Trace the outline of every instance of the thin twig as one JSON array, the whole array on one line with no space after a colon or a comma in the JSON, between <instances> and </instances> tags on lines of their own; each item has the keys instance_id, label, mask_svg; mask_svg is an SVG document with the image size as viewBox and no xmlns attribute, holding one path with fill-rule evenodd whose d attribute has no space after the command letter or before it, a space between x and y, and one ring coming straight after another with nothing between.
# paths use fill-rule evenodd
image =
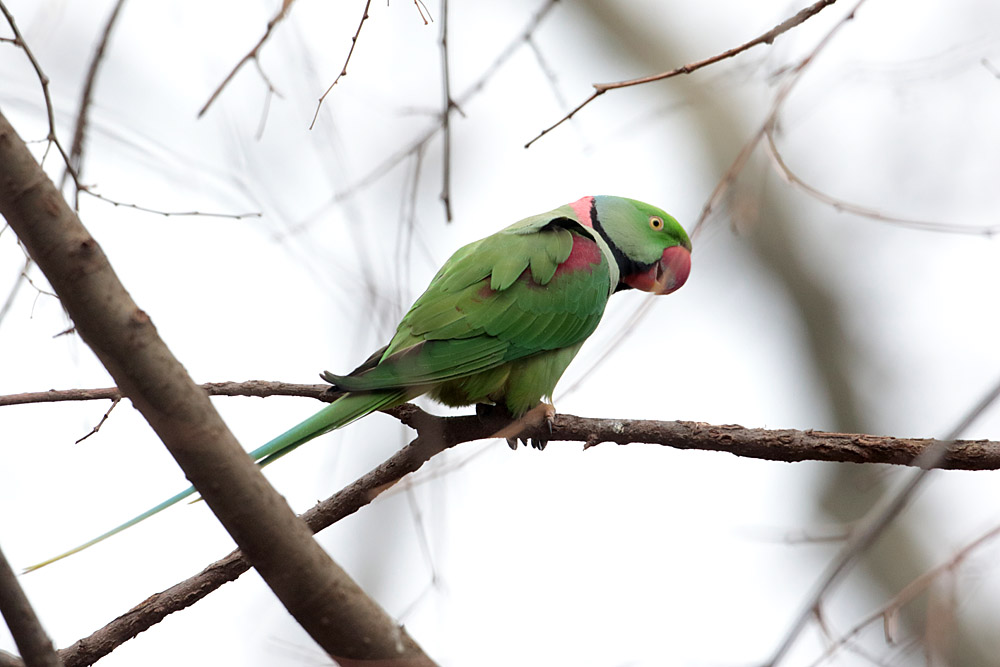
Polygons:
<instances>
[{"instance_id":1,"label":"thin twig","mask_svg":"<svg viewBox=\"0 0 1000 667\"><path fill-rule=\"evenodd\" d=\"M1000 526L996 526L963 547L945 562L927 571L911 581L887 602L864 618L853 627L841 635L810 666L818 667L843 646L860 634L866 627L880 620L895 616L901 608L908 604L930 586L942 574L956 569L977 549L1000 536ZM887 621L887 626L892 624Z\"/></svg>"},{"instance_id":2,"label":"thin twig","mask_svg":"<svg viewBox=\"0 0 1000 667\"><path fill-rule=\"evenodd\" d=\"M117 207L126 208L167 217L185 217L189 216L206 217L212 217L239 220L247 218L262 218L262 212L248 212L235 214L225 213L194 211L168 211L156 209L132 203L118 201L94 191L84 185L79 191Z\"/></svg>"},{"instance_id":3,"label":"thin twig","mask_svg":"<svg viewBox=\"0 0 1000 667\"><path fill-rule=\"evenodd\" d=\"M834 25L805 57L787 73L785 81L776 94L769 111L762 124L755 134L748 140L716 186L706 202L691 232L691 237L696 237L703 225L737 177L742 171L753 152L769 130L775 126L781 108L807 68L823 50L846 23L854 18L855 14L866 0L859 0L849 12Z\"/></svg>"},{"instance_id":4,"label":"thin twig","mask_svg":"<svg viewBox=\"0 0 1000 667\"><path fill-rule=\"evenodd\" d=\"M440 198L444 206L446 222L452 222L452 215L450 189L451 173L451 136L450 115L455 103L451 96L448 44L447 38L448 20L448 0L441 0L441 13L440 17L441 31L440 36L442 79L443 107L441 121L441 127L443 135L442 150L442 187Z\"/></svg>"},{"instance_id":5,"label":"thin twig","mask_svg":"<svg viewBox=\"0 0 1000 667\"><path fill-rule=\"evenodd\" d=\"M66 166L67 171L73 179L77 188L81 187L78 177L67 154L57 136L54 114L54 108L50 94L49 87L50 80L44 72L34 54L23 37L12 15L2 0L0 0L0 10L4 15L14 34L14 43L24 51L36 73L41 85L45 102L48 125L48 134L46 138L49 146L55 145Z\"/></svg>"},{"instance_id":6,"label":"thin twig","mask_svg":"<svg viewBox=\"0 0 1000 667\"><path fill-rule=\"evenodd\" d=\"M557 103L562 108L568 108L568 101L559 89L558 76L557 74L543 53L536 40L530 37L524 41L530 49L538 67L547 81Z\"/></svg>"},{"instance_id":7,"label":"thin twig","mask_svg":"<svg viewBox=\"0 0 1000 667\"><path fill-rule=\"evenodd\" d=\"M314 116L310 124L309 129L313 129L324 101L327 96L342 77L347 76L347 67L353 54L363 25L369 17L369 11L371 0L366 0L364 11L355 33L351 41L351 46L340 72L318 100Z\"/></svg>"},{"instance_id":8,"label":"thin twig","mask_svg":"<svg viewBox=\"0 0 1000 667\"><path fill-rule=\"evenodd\" d=\"M281 7L275 16L268 21L265 32L253 48L243 56L214 91L198 113L197 117L202 117L237 73L248 61L258 61L260 50L270 37L275 26L284 19L294 0L283 0ZM265 76L265 81L270 89L271 85ZM262 72L262 68L257 69Z\"/></svg>"},{"instance_id":9,"label":"thin twig","mask_svg":"<svg viewBox=\"0 0 1000 667\"><path fill-rule=\"evenodd\" d=\"M429 22L433 20L429 11L429 10L423 0L414 0L414 3L417 9L421 19L423 20L425 26L429 24Z\"/></svg>"},{"instance_id":10,"label":"thin twig","mask_svg":"<svg viewBox=\"0 0 1000 667\"><path fill-rule=\"evenodd\" d=\"M887 496L860 521L840 553L828 567L815 589L809 596L803 609L792 624L770 660L765 665L773 667L781 661L798 638L808 622L813 610L817 608L824 597L849 569L861 554L868 550L910 501L916 491L927 478L928 473L948 459L958 445L957 439L984 412L1000 397L1000 382L998 382L960 421L943 440L938 440L924 449L911 464L922 469L915 472L899 491Z\"/></svg>"},{"instance_id":11,"label":"thin twig","mask_svg":"<svg viewBox=\"0 0 1000 667\"><path fill-rule=\"evenodd\" d=\"M827 7L834 4L837 0L819 0L812 5L805 8L768 31L743 44L706 59L690 63L658 74L615 82L593 84L595 92L555 123L542 131L535 137L525 144L526 149L547 134L569 120L598 97L611 90L640 85L663 80L683 74L688 74L739 54L761 44L770 44L780 35L801 24Z\"/></svg>"},{"instance_id":12,"label":"thin twig","mask_svg":"<svg viewBox=\"0 0 1000 667\"><path fill-rule=\"evenodd\" d=\"M2 552L0 550L0 610L26 667L60 667L62 663L18 581L16 576Z\"/></svg>"},{"instance_id":13,"label":"thin twig","mask_svg":"<svg viewBox=\"0 0 1000 667\"><path fill-rule=\"evenodd\" d=\"M442 130L440 120L437 124L407 146L388 157L347 187L335 193L315 210L290 228L286 233L293 234L306 228L333 204L343 201L377 181L414 154L425 149L426 145ZM558 0L548 0L528 22L525 27L497 56L494 60L470 86L454 100L459 110L479 94L493 77L517 52L531 37L540 26L543 20L555 6Z\"/></svg>"},{"instance_id":14,"label":"thin twig","mask_svg":"<svg viewBox=\"0 0 1000 667\"><path fill-rule=\"evenodd\" d=\"M258 74L265 83L267 87L265 95L265 101L261 111L261 115L255 135L255 139L259 141L262 137L265 130L267 120L269 113L271 99L275 96L283 98L281 94L263 69L259 58L254 58L253 61Z\"/></svg>"},{"instance_id":15,"label":"thin twig","mask_svg":"<svg viewBox=\"0 0 1000 667\"><path fill-rule=\"evenodd\" d=\"M88 117L98 72L103 61L108 42L125 0L118 0L107 21L101 37L97 44L88 68L76 121L70 153L70 162L78 178L82 175L83 157L83 150L88 122ZM69 171L68 166L60 182L60 191L64 187ZM79 189L76 190L74 201L74 208L78 210L79 204Z\"/></svg>"},{"instance_id":16,"label":"thin twig","mask_svg":"<svg viewBox=\"0 0 1000 667\"><path fill-rule=\"evenodd\" d=\"M767 151L777 172L782 176L785 181L819 201L832 207L839 212L845 212L893 225L923 231L958 234L979 235L991 238L1000 232L1000 224L985 226L947 223L919 220L888 215L873 209L839 199L825 193L807 183L791 170L781 155L775 143L773 123L765 128L766 144Z\"/></svg>"},{"instance_id":17,"label":"thin twig","mask_svg":"<svg viewBox=\"0 0 1000 667\"><path fill-rule=\"evenodd\" d=\"M25 262L3 304L0 308L0 325L12 307L17 295L20 291L20 289L27 281L28 272L32 264L30 256L25 253Z\"/></svg>"},{"instance_id":18,"label":"thin twig","mask_svg":"<svg viewBox=\"0 0 1000 667\"><path fill-rule=\"evenodd\" d=\"M112 404L111 405L102 417L98 424L92 428L90 432L76 440L74 444L78 444L97 433L109 417L114 408L120 403L121 399L120 397L112 400Z\"/></svg>"}]
</instances>

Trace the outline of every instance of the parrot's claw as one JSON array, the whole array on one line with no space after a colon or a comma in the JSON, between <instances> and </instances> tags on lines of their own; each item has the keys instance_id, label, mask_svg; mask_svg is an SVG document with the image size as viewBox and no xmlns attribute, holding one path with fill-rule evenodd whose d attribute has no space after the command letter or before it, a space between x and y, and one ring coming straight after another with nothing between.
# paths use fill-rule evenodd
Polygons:
<instances>
[{"instance_id":1,"label":"parrot's claw","mask_svg":"<svg viewBox=\"0 0 1000 667\"><path fill-rule=\"evenodd\" d=\"M544 422L548 429L550 436L554 431L554 424L556 413L554 405L550 403L543 403L544 407ZM548 439L534 439L532 442L532 446L540 451L545 448L549 441Z\"/></svg>"},{"instance_id":2,"label":"parrot's claw","mask_svg":"<svg viewBox=\"0 0 1000 667\"><path fill-rule=\"evenodd\" d=\"M533 438L506 438L507 445L513 450L517 450L519 443L523 443L526 447L529 446L540 451L545 448L549 441L546 438L545 440Z\"/></svg>"},{"instance_id":3,"label":"parrot's claw","mask_svg":"<svg viewBox=\"0 0 1000 667\"><path fill-rule=\"evenodd\" d=\"M508 446L515 451L522 442L526 446L542 451L547 446L549 439L534 438L517 436L505 438ZM509 411L503 406L493 405L480 403L475 405L477 416L483 421L493 418L498 411L510 416ZM556 413L554 406L548 403L541 403L542 418L547 426L550 436L554 431L554 421ZM538 424L537 417L528 424Z\"/></svg>"}]
</instances>

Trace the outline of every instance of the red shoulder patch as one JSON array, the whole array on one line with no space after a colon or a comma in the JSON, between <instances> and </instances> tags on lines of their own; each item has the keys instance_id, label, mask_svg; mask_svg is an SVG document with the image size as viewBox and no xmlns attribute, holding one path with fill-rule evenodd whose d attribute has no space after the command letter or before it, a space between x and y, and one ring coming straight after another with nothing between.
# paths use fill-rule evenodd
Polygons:
<instances>
[{"instance_id":1,"label":"red shoulder patch","mask_svg":"<svg viewBox=\"0 0 1000 667\"><path fill-rule=\"evenodd\" d=\"M592 267L599 264L602 260L602 252L594 240L581 235L573 234L573 244L570 255L556 269L555 276L583 270L590 271Z\"/></svg>"}]
</instances>

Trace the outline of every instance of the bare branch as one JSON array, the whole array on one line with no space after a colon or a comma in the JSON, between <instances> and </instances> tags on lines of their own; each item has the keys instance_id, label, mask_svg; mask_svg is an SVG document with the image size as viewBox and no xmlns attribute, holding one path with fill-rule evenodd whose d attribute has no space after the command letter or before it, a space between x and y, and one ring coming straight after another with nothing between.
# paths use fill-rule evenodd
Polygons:
<instances>
[{"instance_id":1,"label":"bare branch","mask_svg":"<svg viewBox=\"0 0 1000 667\"><path fill-rule=\"evenodd\" d=\"M414 0L414 3L417 9L421 19L423 20L424 25L428 25L432 19L429 10L423 0Z\"/></svg>"},{"instance_id":2,"label":"bare branch","mask_svg":"<svg viewBox=\"0 0 1000 667\"><path fill-rule=\"evenodd\" d=\"M442 76L443 108L441 119L441 126L443 134L442 154L442 188L440 197L445 209L446 222L452 222L451 197L450 193L451 171L451 145L450 116L455 103L451 95L447 33L448 25L448 0L441 0L441 14L440 18L441 30L440 37Z\"/></svg>"},{"instance_id":3,"label":"bare branch","mask_svg":"<svg viewBox=\"0 0 1000 667\"><path fill-rule=\"evenodd\" d=\"M76 173L72 166L70 159L57 137L53 103L50 95L49 86L50 80L41 67L19 30L13 16L2 1L0 0L0 12L4 15L14 34L14 43L24 51L36 73L41 85L45 102L49 130L46 138L50 146L55 145L65 163L67 171L73 178L77 188L81 187Z\"/></svg>"},{"instance_id":4,"label":"bare branch","mask_svg":"<svg viewBox=\"0 0 1000 667\"><path fill-rule=\"evenodd\" d=\"M691 233L692 238L696 236L707 219L745 166L753 152L769 130L775 126L780 110L804 72L846 23L854 18L857 11L866 0L859 0L848 13L832 27L808 54L794 67L790 70L772 102L771 108L760 128L743 147L707 200Z\"/></svg>"},{"instance_id":5,"label":"bare branch","mask_svg":"<svg viewBox=\"0 0 1000 667\"><path fill-rule=\"evenodd\" d=\"M102 35L91 59L85 81L70 150L70 163L79 179L82 172L83 158L83 150L88 120L89 111L98 73L113 29L124 4L125 0L118 0L107 21ZM60 183L61 190L69 174L68 166ZM74 206L78 211L79 199L79 188L76 193Z\"/></svg>"},{"instance_id":6,"label":"bare branch","mask_svg":"<svg viewBox=\"0 0 1000 667\"><path fill-rule=\"evenodd\" d=\"M798 638L807 623L813 610L819 607L821 601L825 596L850 568L858 557L869 549L909 502L916 491L926 479L930 470L943 464L959 446L957 439L968 427L1000 397L1000 382L998 382L962 419L944 439L929 444L911 464L922 469L915 472L898 492L888 495L859 522L840 553L828 567L815 589L808 598L803 610L793 623L766 666L773 667L781 661Z\"/></svg>"},{"instance_id":7,"label":"bare branch","mask_svg":"<svg viewBox=\"0 0 1000 667\"><path fill-rule=\"evenodd\" d=\"M259 65L259 51L270 37L275 26L284 19L294 0L283 0L281 7L275 15L267 24L265 32L256 44L233 68L215 90L197 114L199 118L204 115L224 89L246 63L253 61L258 62L258 71L263 72ZM274 90L269 80L263 77L270 90Z\"/></svg>"},{"instance_id":8,"label":"bare branch","mask_svg":"<svg viewBox=\"0 0 1000 667\"><path fill-rule=\"evenodd\" d=\"M309 129L313 129L317 120L321 108L325 99L342 77L347 76L347 67L353 54L359 36L364 23L369 17L369 11L371 0L366 0L366 3L363 14L356 31L352 39L350 48L341 71L335 78L328 88L323 93L318 100L314 116L310 124Z\"/></svg>"},{"instance_id":9,"label":"bare branch","mask_svg":"<svg viewBox=\"0 0 1000 667\"><path fill-rule=\"evenodd\" d=\"M818 0L768 31L743 44L706 59L690 63L658 74L616 82L593 84L595 92L562 118L525 144L526 149L538 140L570 119L599 96L611 90L645 84L670 78L683 74L689 74L702 68L732 57L761 44L770 44L780 35L801 24L827 7L834 4L837 0Z\"/></svg>"},{"instance_id":10,"label":"bare branch","mask_svg":"<svg viewBox=\"0 0 1000 667\"><path fill-rule=\"evenodd\" d=\"M148 315L139 309L117 277L102 250L69 207L4 117L0 114L0 210L57 293L81 336L154 430L203 498L284 606L323 649L344 666L379 660L411 660L415 666L433 664L417 644L327 555L239 445L209 401L159 337Z\"/></svg>"},{"instance_id":11,"label":"bare branch","mask_svg":"<svg viewBox=\"0 0 1000 667\"><path fill-rule=\"evenodd\" d=\"M313 532L318 532L368 504L405 475L418 469L428 460L445 449L468 439L462 428L471 425L475 428L494 428L493 432L502 435L507 424L500 420L486 423L476 417L443 419L431 416L412 406L400 406L392 412L406 423L419 429L420 436L371 471L337 493L300 516ZM60 652L67 667L89 665L112 651L118 646L159 622L168 615L192 605L229 581L233 581L249 569L250 564L238 549L207 567L200 573L158 594L151 596L89 637L80 640Z\"/></svg>"},{"instance_id":12,"label":"bare branch","mask_svg":"<svg viewBox=\"0 0 1000 667\"><path fill-rule=\"evenodd\" d=\"M851 433L837 433L811 430L747 428L736 424L716 425L698 422L591 418L561 414L556 416L549 441L584 442L589 447L606 441L623 445L637 443L657 444L674 448L726 452L737 456L782 462L817 461L889 464L911 466L925 465L916 459L944 441ZM336 397L329 393L327 384L302 384L256 380L241 382L218 382L198 385L210 396L243 396L247 397L296 396L330 402ZM946 457L932 466L947 469L976 470L1000 470L1000 441L982 440L956 441ZM121 393L116 387L95 389L50 390L0 396L0 406L52 402L120 399ZM433 429L462 434L463 439L451 444L494 437L493 423L483 423L476 429L469 420L477 417L436 417L421 412L424 426L428 428L432 420L437 420ZM410 405L387 411L411 426L420 427L408 416L417 407ZM524 436L545 435L548 431L525 429Z\"/></svg>"},{"instance_id":13,"label":"bare branch","mask_svg":"<svg viewBox=\"0 0 1000 667\"><path fill-rule=\"evenodd\" d=\"M260 212L230 213L207 212L194 210L188 211L167 211L148 207L132 203L122 202L96 192L87 186L77 189L99 200L109 203L116 208L121 207L168 217L185 217L189 216L206 217L212 217L239 220L247 218L259 218L263 216Z\"/></svg>"},{"instance_id":14,"label":"bare branch","mask_svg":"<svg viewBox=\"0 0 1000 667\"><path fill-rule=\"evenodd\" d=\"M62 663L18 581L16 576L2 552L0 550L0 610L21 655L26 667L60 667Z\"/></svg>"},{"instance_id":15,"label":"bare branch","mask_svg":"<svg viewBox=\"0 0 1000 667\"><path fill-rule=\"evenodd\" d=\"M734 425L716 426L692 422L596 419L557 415L551 436L545 426L513 427L501 418L472 416L436 417L408 404L386 411L418 431L418 438L348 486L300 516L313 532L318 532L362 508L440 452L466 442L501 437L520 430L521 435L543 437L554 441L577 441L592 446L600 442L660 444L682 449L703 449L779 461L820 460L908 464L942 442L811 431L748 429ZM89 637L82 639L60 653L68 666L88 665L176 611L186 608L228 582L236 579L251 566L237 550L189 579L152 596ZM942 467L973 469L1000 468L1000 441L956 441L945 459L937 463ZM270 383L254 382L241 394L241 382L203 385L208 391L228 395L264 395ZM280 395L290 395L296 385L272 383ZM325 386L304 385L301 395L313 396Z\"/></svg>"},{"instance_id":16,"label":"bare branch","mask_svg":"<svg viewBox=\"0 0 1000 667\"><path fill-rule=\"evenodd\" d=\"M960 234L979 235L991 238L1000 231L1000 224L985 226L928 221L897 217L885 214L873 209L839 199L820 191L807 183L791 170L781 155L775 142L773 125L768 125L765 129L767 151L775 168L785 181L819 201L828 205L840 212L845 212L893 225L923 231Z\"/></svg>"},{"instance_id":17,"label":"bare branch","mask_svg":"<svg viewBox=\"0 0 1000 667\"><path fill-rule=\"evenodd\" d=\"M866 627L880 620L884 621L887 628L894 625L892 620L901 608L908 604L925 591L943 574L954 571L971 555L979 548L1000 536L1000 526L996 526L963 547L945 562L931 569L910 582L886 603L865 617L849 630L836 639L812 665L816 667L833 655L836 651L859 635Z\"/></svg>"},{"instance_id":18,"label":"bare branch","mask_svg":"<svg viewBox=\"0 0 1000 667\"><path fill-rule=\"evenodd\" d=\"M244 382L228 382L208 383L200 385L210 396L250 396L254 397L277 396L294 396L315 398L329 402L331 398L327 391L331 385L325 384L306 385L280 382L260 381L248 381ZM117 400L123 396L117 386L108 388L56 390L23 393L0 396L0 406L36 403L74 401L100 400L104 399Z\"/></svg>"},{"instance_id":19,"label":"bare branch","mask_svg":"<svg viewBox=\"0 0 1000 667\"><path fill-rule=\"evenodd\" d=\"M24 664L22 660L16 656L0 649L0 667L24 667ZM9 41L5 38L0 38L0 41Z\"/></svg>"},{"instance_id":20,"label":"bare branch","mask_svg":"<svg viewBox=\"0 0 1000 667\"><path fill-rule=\"evenodd\" d=\"M120 397L113 400L111 405L102 417L98 424L93 427L87 434L76 440L74 444L77 444L97 433L107 420L114 409L120 402Z\"/></svg>"},{"instance_id":21,"label":"bare branch","mask_svg":"<svg viewBox=\"0 0 1000 667\"><path fill-rule=\"evenodd\" d=\"M337 192L301 221L292 226L286 233L293 234L305 228L332 204L342 201L374 183L408 158L425 149L427 145L443 129L439 122L406 147L391 155L347 187ZM531 37L544 19L559 0L547 0L519 34L500 52L496 58L468 88L456 98L456 105L460 109L479 94L493 77Z\"/></svg>"}]
</instances>

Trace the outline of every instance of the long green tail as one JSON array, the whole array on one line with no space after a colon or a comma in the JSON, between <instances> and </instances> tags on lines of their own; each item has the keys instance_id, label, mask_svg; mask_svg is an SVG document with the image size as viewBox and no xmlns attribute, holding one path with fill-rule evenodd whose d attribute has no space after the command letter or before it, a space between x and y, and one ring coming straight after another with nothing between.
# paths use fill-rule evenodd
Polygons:
<instances>
[{"instance_id":1,"label":"long green tail","mask_svg":"<svg viewBox=\"0 0 1000 667\"><path fill-rule=\"evenodd\" d=\"M346 394L310 417L248 454L261 467L268 465L305 443L321 435L342 427L375 411L402 403L412 395L402 390L358 394ZM197 492L194 487L189 487L139 515L104 533L70 550L24 569L25 574L77 553L109 538L151 517Z\"/></svg>"}]
</instances>

